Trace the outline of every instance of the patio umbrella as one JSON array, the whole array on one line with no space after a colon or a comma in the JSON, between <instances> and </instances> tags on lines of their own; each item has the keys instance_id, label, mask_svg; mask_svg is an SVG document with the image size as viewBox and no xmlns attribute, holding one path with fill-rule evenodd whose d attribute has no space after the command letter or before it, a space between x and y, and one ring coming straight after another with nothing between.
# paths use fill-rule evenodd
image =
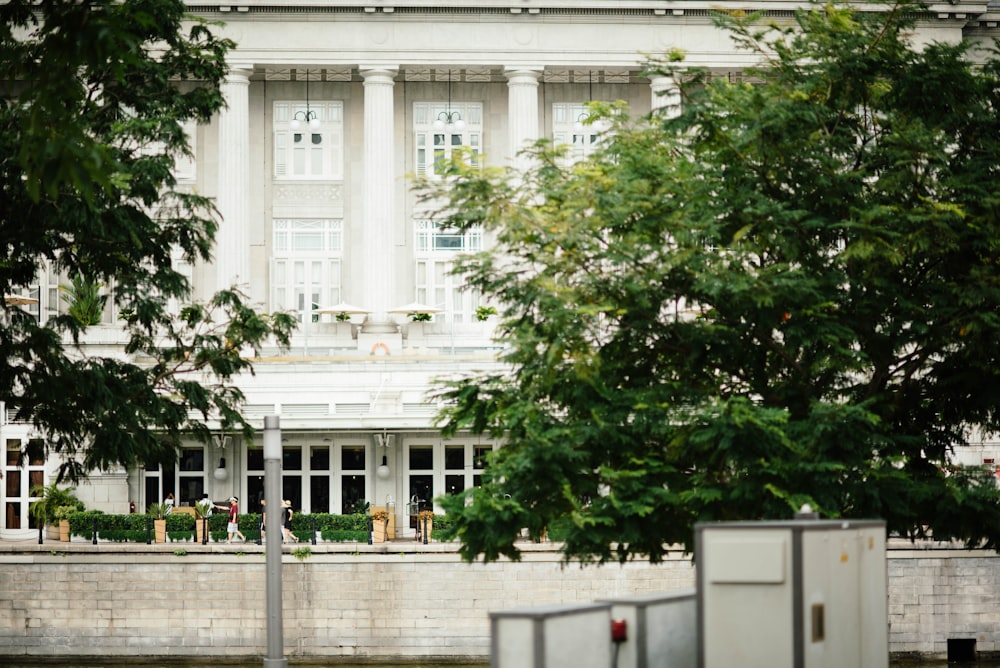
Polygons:
<instances>
[{"instance_id":1,"label":"patio umbrella","mask_svg":"<svg viewBox=\"0 0 1000 668\"><path fill-rule=\"evenodd\" d=\"M344 314L348 315L357 314L366 314L370 313L370 310L355 306L342 302L335 305L313 310L313 312L317 314L328 314L337 315Z\"/></svg>"},{"instance_id":2,"label":"patio umbrella","mask_svg":"<svg viewBox=\"0 0 1000 668\"><path fill-rule=\"evenodd\" d=\"M7 305L19 306L37 304L39 299L18 295L4 295L4 303Z\"/></svg>"},{"instance_id":3,"label":"patio umbrella","mask_svg":"<svg viewBox=\"0 0 1000 668\"><path fill-rule=\"evenodd\" d=\"M387 313L394 314L405 314L422 313L431 314L443 312L444 309L416 302L410 302L412 303L387 310Z\"/></svg>"}]
</instances>

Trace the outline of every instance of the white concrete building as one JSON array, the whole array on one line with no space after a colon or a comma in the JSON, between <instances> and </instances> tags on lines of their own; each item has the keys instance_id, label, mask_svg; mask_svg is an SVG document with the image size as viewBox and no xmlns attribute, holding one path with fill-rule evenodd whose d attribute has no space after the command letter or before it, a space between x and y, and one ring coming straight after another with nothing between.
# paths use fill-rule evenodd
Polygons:
<instances>
[{"instance_id":1,"label":"white concrete building","mask_svg":"<svg viewBox=\"0 0 1000 668\"><path fill-rule=\"evenodd\" d=\"M741 3L728 0L398 0L243 0L242 4L189 3L192 13L225 23L218 31L237 42L224 90L229 106L209 124L190 128L196 159L177 168L185 186L214 197L223 216L214 263L189 267L200 299L236 281L265 309L308 312L288 354L271 351L241 383L248 399L245 414L259 427L265 414L280 414L284 438L284 497L304 512L345 512L360 499L379 505L394 499L399 526L407 527L404 502L474 485L483 453L498 444L474 436L443 440L431 422L437 407L427 396L434 378L496 365L491 319L478 321L475 309L488 304L447 274L456 252L489 246L489 238L476 232L460 235L430 226L410 189L412 174L434 174L436 161L462 145L491 165L511 165L520 146L540 136L570 143L585 154L596 134L576 124L588 100L625 100L636 115L670 103L671 80L642 76L644 54L683 48L691 66L707 66L720 76L739 78L750 56L735 52L729 38L712 25L710 7L761 9L773 17L786 17L802 3L780 0ZM213 445L189 444L174 470L145 469L97 474L78 493L90 507L126 513L132 501L140 509L172 492L183 505L208 492L214 500L239 495L244 511L255 511L264 486L261 445L222 435ZM30 487L49 480L50 469L40 456L18 465L18 454L39 436L3 417L0 427L0 464L5 475L0 490L0 537L29 533ZM987 38L996 35L1000 11L983 2L955 1L930 5L917 39ZM56 277L47 276L37 286L39 304L30 307L42 318L60 308ZM112 312L93 330L88 345L114 347L120 342ZM432 322L408 322L406 304L424 303ZM346 303L359 308L341 323L323 308Z\"/></svg>"}]
</instances>

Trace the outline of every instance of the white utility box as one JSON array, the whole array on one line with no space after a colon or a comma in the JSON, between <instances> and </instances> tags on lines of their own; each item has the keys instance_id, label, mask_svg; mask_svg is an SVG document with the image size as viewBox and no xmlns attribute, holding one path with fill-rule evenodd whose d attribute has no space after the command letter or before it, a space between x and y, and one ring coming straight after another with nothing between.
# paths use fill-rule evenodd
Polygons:
<instances>
[{"instance_id":1,"label":"white utility box","mask_svg":"<svg viewBox=\"0 0 1000 668\"><path fill-rule=\"evenodd\" d=\"M490 668L605 668L610 665L612 656L610 603L574 604L495 612L490 613L491 635Z\"/></svg>"},{"instance_id":2,"label":"white utility box","mask_svg":"<svg viewBox=\"0 0 1000 668\"><path fill-rule=\"evenodd\" d=\"M699 668L765 667L770 668L888 668L886 529L884 521L804 520L699 524L695 526Z\"/></svg>"}]
</instances>

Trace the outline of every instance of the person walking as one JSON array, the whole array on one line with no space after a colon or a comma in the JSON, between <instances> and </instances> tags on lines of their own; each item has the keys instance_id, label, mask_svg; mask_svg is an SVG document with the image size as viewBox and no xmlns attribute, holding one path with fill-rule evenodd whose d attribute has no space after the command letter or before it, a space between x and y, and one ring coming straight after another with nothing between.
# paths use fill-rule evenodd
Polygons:
<instances>
[{"instance_id":1,"label":"person walking","mask_svg":"<svg viewBox=\"0 0 1000 668\"><path fill-rule=\"evenodd\" d=\"M259 526L259 536L257 544L262 544L265 538L266 524L266 499L261 498L260 502L261 510L261 518Z\"/></svg>"},{"instance_id":2,"label":"person walking","mask_svg":"<svg viewBox=\"0 0 1000 668\"><path fill-rule=\"evenodd\" d=\"M239 530L238 524L239 514L238 498L232 495L229 499L229 506L228 511L229 513L227 529L228 535L227 543L231 543L233 539L234 535L240 538L241 542L246 542L246 538Z\"/></svg>"},{"instance_id":3,"label":"person walking","mask_svg":"<svg viewBox=\"0 0 1000 668\"><path fill-rule=\"evenodd\" d=\"M285 499L283 502L282 520L283 532L283 542L298 542L298 539L292 533L291 521L293 514L291 501Z\"/></svg>"}]
</instances>

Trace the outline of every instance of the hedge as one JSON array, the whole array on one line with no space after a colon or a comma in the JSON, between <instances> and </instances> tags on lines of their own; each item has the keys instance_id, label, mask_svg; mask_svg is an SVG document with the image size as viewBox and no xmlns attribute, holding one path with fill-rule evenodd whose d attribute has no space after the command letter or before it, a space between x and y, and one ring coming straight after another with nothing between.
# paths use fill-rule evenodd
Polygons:
<instances>
[{"instance_id":1,"label":"hedge","mask_svg":"<svg viewBox=\"0 0 1000 668\"><path fill-rule=\"evenodd\" d=\"M147 542L147 529L152 532L152 520L145 514L107 514L101 511L93 510L73 513L68 516L71 535L91 540L96 523L97 534L99 539L115 542ZM292 519L292 531L300 541L307 542L311 540L313 530L318 531L323 541L340 542L367 542L367 514L338 515L326 513L302 514L295 513ZM189 541L195 538L195 518L185 513L172 513L166 517L167 538L172 541ZM239 517L239 528L249 542L256 541L260 535L261 514L247 512ZM227 540L228 514L218 512L208 517L209 533L212 541L219 542Z\"/></svg>"}]
</instances>

